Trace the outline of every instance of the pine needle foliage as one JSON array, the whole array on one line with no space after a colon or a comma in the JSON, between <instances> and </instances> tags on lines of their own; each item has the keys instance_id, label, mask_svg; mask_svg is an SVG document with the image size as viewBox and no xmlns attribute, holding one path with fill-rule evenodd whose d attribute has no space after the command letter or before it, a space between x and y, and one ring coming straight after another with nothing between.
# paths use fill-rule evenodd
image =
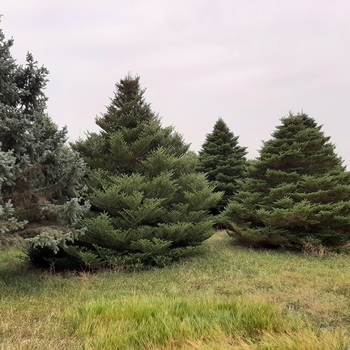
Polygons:
<instances>
[{"instance_id":1,"label":"pine needle foliage","mask_svg":"<svg viewBox=\"0 0 350 350\"><path fill-rule=\"evenodd\" d=\"M45 112L47 99L45 93L48 71L44 66L40 67L31 54L27 53L25 65L18 65L10 52L14 40L6 40L0 28L0 232L9 231L23 228L24 222L33 222L40 224L47 221L57 224L58 216L54 214L58 212L62 222L65 211L69 222L80 211L73 213L73 208L77 202L74 198L80 196L82 189L80 182L85 172L85 166L83 160L74 152L65 145L67 132L66 128L60 129ZM67 212L66 204L70 208Z\"/></svg>"},{"instance_id":2,"label":"pine needle foliage","mask_svg":"<svg viewBox=\"0 0 350 350\"><path fill-rule=\"evenodd\" d=\"M96 124L103 130L99 133L88 133L87 140L80 140L71 147L83 155L86 162L92 169L102 169L115 174L131 174L138 171L142 161L147 158L150 152L160 147L164 147L172 152L176 156L181 157L187 153L189 145L185 144L181 135L174 131L174 127L161 127L160 118L151 110L150 105L145 102L144 97L145 90L140 88L139 77L134 77L129 74L116 85L116 91L112 100L105 114L96 118Z\"/></svg>"},{"instance_id":3,"label":"pine needle foliage","mask_svg":"<svg viewBox=\"0 0 350 350\"><path fill-rule=\"evenodd\" d=\"M105 113L100 117L96 117L96 123L105 133L109 134L117 131L124 127L130 130L134 129L142 122L150 121L154 118L154 114L151 109L150 104L146 103L144 97L145 89L141 89L139 81L140 77L134 77L129 73L126 78L119 81L116 85L116 91L113 98Z\"/></svg>"},{"instance_id":4,"label":"pine needle foliage","mask_svg":"<svg viewBox=\"0 0 350 350\"><path fill-rule=\"evenodd\" d=\"M144 90L140 89L139 78L128 75L116 85L116 92L105 114L97 118L96 122L102 129L100 133L90 133L86 140L80 140L71 146L82 155L90 169L87 183L90 193L89 199L93 210L79 225L85 232L72 242L66 240L59 245L59 251L55 251L47 245L36 245L31 255L34 263L43 266L52 264L58 268L76 268L92 270L105 267L120 268L150 265L155 266L164 266L198 250L200 244L212 235L212 221L208 213L209 209L216 206L221 197L221 192L213 193L213 187L203 175L195 172L197 160L195 154L191 153L180 135L171 127L162 127L159 118L150 108L143 98Z\"/></svg>"},{"instance_id":5,"label":"pine needle foliage","mask_svg":"<svg viewBox=\"0 0 350 350\"><path fill-rule=\"evenodd\" d=\"M238 187L237 180L246 177L246 147L239 146L238 141L239 137L234 135L221 117L215 123L212 133L206 135L206 139L199 153L199 157L197 171L206 173L208 180L216 186L215 191L224 193L222 199L218 204L214 211L217 214L222 211L237 191Z\"/></svg>"},{"instance_id":6,"label":"pine needle foliage","mask_svg":"<svg viewBox=\"0 0 350 350\"><path fill-rule=\"evenodd\" d=\"M248 178L239 181L240 190L223 214L224 220L231 229L231 235L237 238L239 242L254 246L277 247L302 250L307 246L321 246L330 247L345 245L350 239L350 174L342 164L342 159L335 154L335 147L325 135L314 119L303 113L294 115L290 113L287 117L281 119L282 124L276 128L271 140L264 142L258 160L250 165Z\"/></svg>"}]
</instances>

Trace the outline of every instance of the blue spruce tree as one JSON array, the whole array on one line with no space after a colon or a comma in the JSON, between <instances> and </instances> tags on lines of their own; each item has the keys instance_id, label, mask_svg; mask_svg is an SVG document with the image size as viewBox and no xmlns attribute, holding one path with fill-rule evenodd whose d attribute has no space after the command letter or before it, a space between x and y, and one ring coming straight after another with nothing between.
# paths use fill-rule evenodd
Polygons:
<instances>
[{"instance_id":1,"label":"blue spruce tree","mask_svg":"<svg viewBox=\"0 0 350 350\"><path fill-rule=\"evenodd\" d=\"M31 54L27 54L25 66L17 65L10 51L14 40L6 40L0 28L0 222L0 229L3 231L23 229L23 222L35 223L39 231L45 231L45 224L65 224L74 221L78 216L81 208L78 204L78 198L82 189L80 184L85 168L83 160L65 145L67 132L65 128L60 130L45 112L47 98L44 92L46 86L48 70L44 67L40 67ZM64 228L64 233L69 232Z\"/></svg>"}]
</instances>

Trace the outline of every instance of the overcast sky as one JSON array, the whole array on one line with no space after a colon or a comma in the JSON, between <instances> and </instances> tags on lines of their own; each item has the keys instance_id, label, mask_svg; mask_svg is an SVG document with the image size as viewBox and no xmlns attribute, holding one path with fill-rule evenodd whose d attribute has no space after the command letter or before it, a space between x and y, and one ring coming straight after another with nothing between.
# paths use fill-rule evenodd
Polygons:
<instances>
[{"instance_id":1,"label":"overcast sky","mask_svg":"<svg viewBox=\"0 0 350 350\"><path fill-rule=\"evenodd\" d=\"M218 118L222 117L234 134L238 136L240 145L248 148L248 158L256 158L263 141L268 140L281 118L289 113L303 111L323 125L323 130L336 146L336 153L350 166L349 136L350 132L350 0L342 0L118 0L1 0L0 12L3 16L1 26L6 37L15 39L12 53L19 63L24 63L27 51L31 52L39 63L47 67L50 72L47 90L49 115L60 126L67 125L70 138L83 137L85 131L98 131L94 118L104 112L115 90L115 83L130 72L139 75L142 87L146 88L146 101L162 116L163 126L173 125L184 137L194 151L198 151Z\"/></svg>"}]
</instances>

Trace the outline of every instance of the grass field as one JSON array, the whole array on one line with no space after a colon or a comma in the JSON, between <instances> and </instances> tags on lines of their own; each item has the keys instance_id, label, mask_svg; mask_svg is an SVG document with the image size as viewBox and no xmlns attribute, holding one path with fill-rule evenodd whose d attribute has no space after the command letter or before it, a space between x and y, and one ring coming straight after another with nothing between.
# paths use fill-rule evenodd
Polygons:
<instances>
[{"instance_id":1,"label":"grass field","mask_svg":"<svg viewBox=\"0 0 350 350\"><path fill-rule=\"evenodd\" d=\"M58 274L30 270L23 260L23 256L18 249L8 248L0 251L0 349L192 349L330 350L335 349L350 350L350 257L338 255L313 256L301 254L249 250L232 246L231 239L221 231L205 243L203 254L167 268L133 272L70 273Z\"/></svg>"}]
</instances>

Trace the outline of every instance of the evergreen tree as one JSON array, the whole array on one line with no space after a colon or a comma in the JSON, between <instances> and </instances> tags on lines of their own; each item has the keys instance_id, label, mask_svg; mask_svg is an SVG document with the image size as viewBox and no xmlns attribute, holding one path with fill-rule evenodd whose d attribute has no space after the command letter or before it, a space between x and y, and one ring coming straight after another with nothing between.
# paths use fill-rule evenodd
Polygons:
<instances>
[{"instance_id":1,"label":"evergreen tree","mask_svg":"<svg viewBox=\"0 0 350 350\"><path fill-rule=\"evenodd\" d=\"M202 174L196 174L195 169L197 160L196 155L188 151L188 146L183 141L181 136L170 127L163 128L158 118L142 98L144 92L139 86L139 78L129 76L117 83L115 95L106 113L96 121L103 128L100 133L88 134L87 140L81 140L72 146L83 156L90 168L88 183L91 195L89 199L95 212L81 222L79 227L86 228L85 234L78 237L73 241L60 240L57 245L46 246L45 241L46 237L33 243L30 255L33 263L43 266L51 264L64 268L86 268L91 269L129 264L152 265L163 266L193 252L197 246L212 234L212 221L208 215L208 210L216 205L221 197L221 193L213 193L213 188Z\"/></svg>"},{"instance_id":2,"label":"evergreen tree","mask_svg":"<svg viewBox=\"0 0 350 350\"><path fill-rule=\"evenodd\" d=\"M110 105L108 106L105 114L100 117L96 118L96 123L106 134L118 131L123 127L130 129L136 128L139 123L152 120L154 118L154 114L151 109L149 104L145 102L144 97L145 89L141 89L139 81L140 77L132 77L129 73L125 78L120 80L116 85L116 91Z\"/></svg>"},{"instance_id":3,"label":"evergreen tree","mask_svg":"<svg viewBox=\"0 0 350 350\"><path fill-rule=\"evenodd\" d=\"M224 218L232 230L232 235L242 242L258 246L265 246L301 249L308 245L338 246L350 241L350 174L342 164L342 160L335 154L334 145L329 142L330 138L325 136L315 121L303 113L295 115L291 114L287 117L281 119L282 123L272 135L272 139L264 143L260 153L259 159L250 166L249 175L247 179L240 181L240 190L223 214Z\"/></svg>"},{"instance_id":4,"label":"evergreen tree","mask_svg":"<svg viewBox=\"0 0 350 350\"><path fill-rule=\"evenodd\" d=\"M199 159L197 169L200 172L206 173L208 180L212 182L216 187L215 191L225 193L215 209L216 214L223 210L236 192L238 188L237 180L246 176L246 161L245 156L247 152L245 147L238 146L238 136L234 136L222 118L219 118L215 124L212 133L206 135L206 139L199 153Z\"/></svg>"},{"instance_id":5,"label":"evergreen tree","mask_svg":"<svg viewBox=\"0 0 350 350\"><path fill-rule=\"evenodd\" d=\"M48 70L44 67L40 67L31 54L27 54L25 66L17 65L11 54L10 50L13 44L13 40L6 40L0 28L0 219L3 232L9 229L23 227L23 222L15 226L16 221L13 216L21 220L40 222L47 219L48 208L51 204L51 220L55 215L63 220L63 213L66 204L71 208L76 204L77 200L72 198L79 196L81 188L80 181L84 174L85 165L77 153L69 149L65 145L67 132L65 128L59 130L57 126L45 113L47 97L44 92L46 86ZM71 210L68 215L71 219L74 215Z\"/></svg>"},{"instance_id":6,"label":"evergreen tree","mask_svg":"<svg viewBox=\"0 0 350 350\"><path fill-rule=\"evenodd\" d=\"M171 149L174 154L179 157L185 155L188 150L189 146L185 144L181 136L171 127L162 128L159 117L151 110L150 105L145 102L143 97L145 90L141 89L139 82L139 76L134 78L129 75L117 82L115 95L110 104L107 108L107 112L100 117L96 118L96 123L103 130L99 133L88 133L88 140L81 140L72 145L74 149L83 155L86 162L92 169L102 169L117 174L130 174L137 172L142 160L146 159L150 151L158 148L162 146L167 149Z\"/></svg>"}]
</instances>

